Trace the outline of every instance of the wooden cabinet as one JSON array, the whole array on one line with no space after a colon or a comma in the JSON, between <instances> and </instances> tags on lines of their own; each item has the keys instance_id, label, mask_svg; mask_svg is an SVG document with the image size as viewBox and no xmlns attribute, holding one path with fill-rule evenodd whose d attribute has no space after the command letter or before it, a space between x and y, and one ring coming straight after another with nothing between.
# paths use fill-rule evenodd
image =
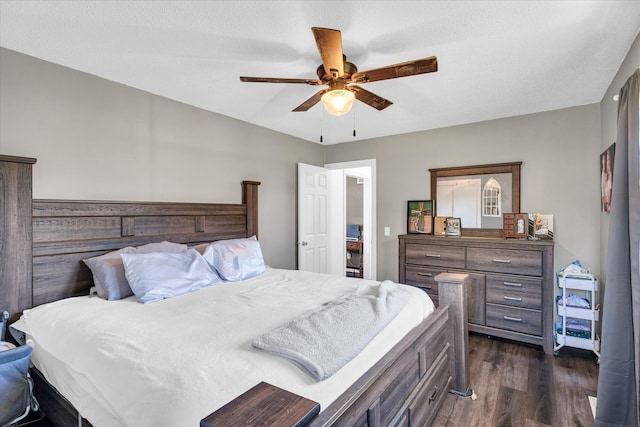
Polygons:
<instances>
[{"instance_id":1,"label":"wooden cabinet","mask_svg":"<svg viewBox=\"0 0 640 427\"><path fill-rule=\"evenodd\" d=\"M347 268L346 275L349 277L354 277L363 278L363 241L346 241L346 245L347 261L346 259Z\"/></svg>"},{"instance_id":2,"label":"wooden cabinet","mask_svg":"<svg viewBox=\"0 0 640 427\"><path fill-rule=\"evenodd\" d=\"M399 282L419 287L427 292L437 305L439 301L438 290L434 277L441 272L460 272L469 274L471 280L467 290L469 330L542 346L545 352L551 354L553 350L553 300L554 296L553 241L538 241L508 240L493 238L458 238L418 235L400 235L399 240Z\"/></svg>"},{"instance_id":3,"label":"wooden cabinet","mask_svg":"<svg viewBox=\"0 0 640 427\"><path fill-rule=\"evenodd\" d=\"M22 310L32 307L31 281L32 277L32 166L37 159L0 155L0 290L0 311L7 310L11 315L11 321L16 320Z\"/></svg>"}]
</instances>

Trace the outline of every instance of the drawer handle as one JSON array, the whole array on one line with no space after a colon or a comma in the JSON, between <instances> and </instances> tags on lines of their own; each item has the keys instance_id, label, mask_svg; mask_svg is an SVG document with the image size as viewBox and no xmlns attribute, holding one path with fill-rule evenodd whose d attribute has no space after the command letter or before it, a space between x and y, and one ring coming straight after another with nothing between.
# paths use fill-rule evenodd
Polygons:
<instances>
[{"instance_id":1,"label":"drawer handle","mask_svg":"<svg viewBox=\"0 0 640 427\"><path fill-rule=\"evenodd\" d=\"M431 290L432 288L432 286L420 286L424 289L426 289Z\"/></svg>"},{"instance_id":2,"label":"drawer handle","mask_svg":"<svg viewBox=\"0 0 640 427\"><path fill-rule=\"evenodd\" d=\"M517 287L522 287L522 284L520 283L508 282L504 282L502 283L506 286Z\"/></svg>"},{"instance_id":3,"label":"drawer handle","mask_svg":"<svg viewBox=\"0 0 640 427\"><path fill-rule=\"evenodd\" d=\"M428 402L430 403L436 400L438 395L440 391L440 389L439 387L435 387L435 389L431 396L428 398Z\"/></svg>"},{"instance_id":4,"label":"drawer handle","mask_svg":"<svg viewBox=\"0 0 640 427\"><path fill-rule=\"evenodd\" d=\"M433 277L433 274L431 273L418 272L417 274L418 276Z\"/></svg>"},{"instance_id":5,"label":"drawer handle","mask_svg":"<svg viewBox=\"0 0 640 427\"><path fill-rule=\"evenodd\" d=\"M509 316L503 316L504 321L505 320L518 322L522 322L522 318L518 318Z\"/></svg>"},{"instance_id":6,"label":"drawer handle","mask_svg":"<svg viewBox=\"0 0 640 427\"><path fill-rule=\"evenodd\" d=\"M505 300L512 301L522 301L522 299L521 297L517 297L503 296L504 301Z\"/></svg>"},{"instance_id":7,"label":"drawer handle","mask_svg":"<svg viewBox=\"0 0 640 427\"><path fill-rule=\"evenodd\" d=\"M511 262L511 260L507 259L493 259L493 262L498 263L506 264L510 264Z\"/></svg>"},{"instance_id":8,"label":"drawer handle","mask_svg":"<svg viewBox=\"0 0 640 427\"><path fill-rule=\"evenodd\" d=\"M425 253L425 257L432 258L441 258L441 255L439 254L431 254L427 253L426 255Z\"/></svg>"}]
</instances>

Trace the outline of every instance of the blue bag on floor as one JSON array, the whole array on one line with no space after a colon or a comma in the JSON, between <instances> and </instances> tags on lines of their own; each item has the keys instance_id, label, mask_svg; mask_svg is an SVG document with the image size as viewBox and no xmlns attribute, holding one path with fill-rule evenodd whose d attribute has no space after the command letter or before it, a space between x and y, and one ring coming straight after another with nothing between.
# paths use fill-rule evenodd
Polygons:
<instances>
[{"instance_id":1,"label":"blue bag on floor","mask_svg":"<svg viewBox=\"0 0 640 427\"><path fill-rule=\"evenodd\" d=\"M10 350L0 351L0 426L8 425L21 419L28 414L31 406L31 386L28 374L29 365L32 348L25 345Z\"/></svg>"}]
</instances>

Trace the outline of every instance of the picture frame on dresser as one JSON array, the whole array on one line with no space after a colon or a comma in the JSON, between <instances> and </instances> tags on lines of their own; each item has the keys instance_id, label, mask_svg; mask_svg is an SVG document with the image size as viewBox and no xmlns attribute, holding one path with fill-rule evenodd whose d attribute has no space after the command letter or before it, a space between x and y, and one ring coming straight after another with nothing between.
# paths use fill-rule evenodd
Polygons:
<instances>
[{"instance_id":1,"label":"picture frame on dresser","mask_svg":"<svg viewBox=\"0 0 640 427\"><path fill-rule=\"evenodd\" d=\"M434 217L434 235L437 236L445 236L446 234L446 217L441 216L438 216Z\"/></svg>"},{"instance_id":2,"label":"picture frame on dresser","mask_svg":"<svg viewBox=\"0 0 640 427\"><path fill-rule=\"evenodd\" d=\"M411 200L407 202L407 234L425 234L429 235L433 234L433 224L434 204L433 200Z\"/></svg>"},{"instance_id":3,"label":"picture frame on dresser","mask_svg":"<svg viewBox=\"0 0 640 427\"><path fill-rule=\"evenodd\" d=\"M529 239L533 240L546 239L552 240L554 235L553 232L554 228L553 225L554 219L552 214L544 214L537 213L533 214L528 214L528 227Z\"/></svg>"},{"instance_id":4,"label":"picture frame on dresser","mask_svg":"<svg viewBox=\"0 0 640 427\"><path fill-rule=\"evenodd\" d=\"M445 221L445 235L449 237L461 237L461 219L456 217L447 217Z\"/></svg>"}]
</instances>

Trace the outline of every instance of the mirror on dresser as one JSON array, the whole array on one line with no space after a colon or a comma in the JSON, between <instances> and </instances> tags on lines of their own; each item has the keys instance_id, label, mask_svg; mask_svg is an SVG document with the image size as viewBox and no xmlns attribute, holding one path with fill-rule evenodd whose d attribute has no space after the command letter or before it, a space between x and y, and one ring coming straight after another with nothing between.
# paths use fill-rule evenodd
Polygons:
<instances>
[{"instance_id":1,"label":"mirror on dresser","mask_svg":"<svg viewBox=\"0 0 640 427\"><path fill-rule=\"evenodd\" d=\"M462 219L462 235L472 237L502 237L502 213L520 213L520 167L522 162L505 163L428 169L430 174L431 199L435 201L436 216L467 216L468 220ZM492 202L491 194L495 195Z\"/></svg>"}]
</instances>

